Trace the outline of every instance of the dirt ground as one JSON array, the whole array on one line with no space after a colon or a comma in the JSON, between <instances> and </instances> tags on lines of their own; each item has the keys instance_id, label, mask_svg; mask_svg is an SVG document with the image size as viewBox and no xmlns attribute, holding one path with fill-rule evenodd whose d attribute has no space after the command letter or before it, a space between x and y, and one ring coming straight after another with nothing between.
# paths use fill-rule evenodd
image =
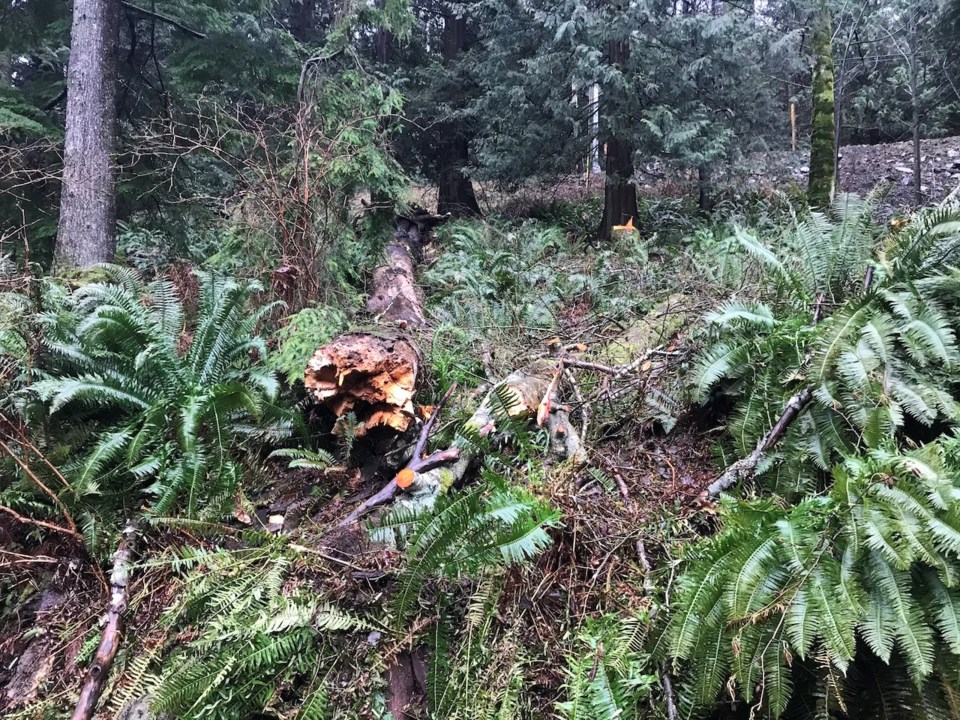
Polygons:
<instances>
[{"instance_id":1,"label":"dirt ground","mask_svg":"<svg viewBox=\"0 0 960 720\"><path fill-rule=\"evenodd\" d=\"M913 150L911 141L877 145L855 145L842 147L840 153L838 190L863 195L882 184L890 188L884 206L890 214L915 206L913 172ZM960 184L960 137L921 140L921 205L938 203ZM807 174L807 156L803 153L780 152L752 158L753 171L747 176L747 185L757 186L771 182L781 190L793 183L803 188Z\"/></svg>"}]
</instances>

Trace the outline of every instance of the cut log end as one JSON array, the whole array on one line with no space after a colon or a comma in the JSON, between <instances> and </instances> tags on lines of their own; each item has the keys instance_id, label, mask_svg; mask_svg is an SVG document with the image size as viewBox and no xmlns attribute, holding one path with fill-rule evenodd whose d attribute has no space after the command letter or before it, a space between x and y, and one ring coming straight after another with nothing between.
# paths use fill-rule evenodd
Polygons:
<instances>
[{"instance_id":1,"label":"cut log end","mask_svg":"<svg viewBox=\"0 0 960 720\"><path fill-rule=\"evenodd\" d=\"M386 426L403 433L415 418L412 399L415 394L420 362L420 353L410 340L385 337L368 333L349 333L318 349L308 364L304 380L305 386L317 401L325 405L339 418L352 412L361 425L357 432L361 435L371 427Z\"/></svg>"}]
</instances>

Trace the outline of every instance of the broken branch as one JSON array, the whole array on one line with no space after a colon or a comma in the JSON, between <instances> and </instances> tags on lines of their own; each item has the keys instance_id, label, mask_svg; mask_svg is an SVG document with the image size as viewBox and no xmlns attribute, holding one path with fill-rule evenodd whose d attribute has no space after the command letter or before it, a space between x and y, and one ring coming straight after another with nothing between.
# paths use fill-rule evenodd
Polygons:
<instances>
[{"instance_id":1,"label":"broken branch","mask_svg":"<svg viewBox=\"0 0 960 720\"><path fill-rule=\"evenodd\" d=\"M67 535L83 544L83 537L77 531L38 519L26 517L18 513L10 508L0 504L0 512L4 512L10 515L19 522L25 524L38 526L56 532Z\"/></svg>"},{"instance_id":2,"label":"broken branch","mask_svg":"<svg viewBox=\"0 0 960 720\"><path fill-rule=\"evenodd\" d=\"M783 413L771 429L759 441L756 448L747 456L731 465L724 473L708 486L706 493L707 497L714 498L740 480L753 475L759 462L767 450L779 441L791 424L803 411L811 401L814 395L810 388L805 388L789 399Z\"/></svg>"},{"instance_id":3,"label":"broken branch","mask_svg":"<svg viewBox=\"0 0 960 720\"><path fill-rule=\"evenodd\" d=\"M22 459L18 457L8 445L4 441L0 440L0 447L27 475L45 494L49 496L55 505L61 510L68 525L70 534L79 537L75 523L69 511L65 505L55 493L47 487Z\"/></svg>"},{"instance_id":4,"label":"broken branch","mask_svg":"<svg viewBox=\"0 0 960 720\"><path fill-rule=\"evenodd\" d=\"M86 675L76 707L70 720L90 720L94 714L113 660L119 647L123 625L123 617L127 608L132 559L135 552L138 528L135 520L127 523L117 550L113 557L113 568L110 580L111 595L105 625L99 646Z\"/></svg>"},{"instance_id":5,"label":"broken branch","mask_svg":"<svg viewBox=\"0 0 960 720\"><path fill-rule=\"evenodd\" d=\"M436 452L425 458L422 455L434 425L443 407L456 388L456 383L453 383L436 406L430 416L425 422L414 448L413 455L404 469L414 474L418 472L426 472L441 465L456 461L460 456L460 448L449 448L445 450ZM396 475L391 481L375 494L362 503L338 525L342 527L350 524L371 508L388 501L395 495L399 487Z\"/></svg>"}]
</instances>

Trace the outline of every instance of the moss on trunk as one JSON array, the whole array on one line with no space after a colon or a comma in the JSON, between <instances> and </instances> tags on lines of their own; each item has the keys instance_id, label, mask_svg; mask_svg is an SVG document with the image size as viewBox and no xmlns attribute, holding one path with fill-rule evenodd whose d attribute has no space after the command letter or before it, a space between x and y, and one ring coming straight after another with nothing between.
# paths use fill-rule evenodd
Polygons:
<instances>
[{"instance_id":1,"label":"moss on trunk","mask_svg":"<svg viewBox=\"0 0 960 720\"><path fill-rule=\"evenodd\" d=\"M831 42L832 33L829 9L823 3L815 21L814 44L815 63L812 81L812 130L808 196L811 207L827 207L833 202L835 189L835 165L836 147L835 122L834 66Z\"/></svg>"}]
</instances>

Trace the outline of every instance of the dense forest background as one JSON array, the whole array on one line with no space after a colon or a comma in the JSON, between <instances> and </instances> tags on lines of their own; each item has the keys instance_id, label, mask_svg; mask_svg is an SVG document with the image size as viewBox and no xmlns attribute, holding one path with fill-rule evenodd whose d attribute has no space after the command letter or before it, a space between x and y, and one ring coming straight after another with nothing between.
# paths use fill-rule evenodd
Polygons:
<instances>
[{"instance_id":1,"label":"dense forest background","mask_svg":"<svg viewBox=\"0 0 960 720\"><path fill-rule=\"evenodd\" d=\"M608 178L662 179L697 188L702 207L712 203L713 177L727 176L752 153L801 147L810 139L816 2L579 4L503 2L339 5L307 0L302 3L121 4L109 19L116 75L117 241L122 251L161 261L176 254L209 261L210 237L225 227L249 250L293 261L305 227L283 229L284 246L272 247L277 221L290 224L293 198L311 197L301 212L316 214L312 204L329 206L361 189L377 202L388 203L403 195L406 181L439 187L438 212L477 213L495 192L606 170ZM836 130L841 146L956 134L959 122L953 29L936 0L921 2L846 2L830 6L835 74ZM5 251L21 256L30 245L33 260L49 267L57 225L71 20L69 4L32 0L8 3L2 10L2 129L3 237ZM290 178L304 146L324 147L325 160ZM346 217L324 217L316 231L331 238L342 232ZM626 221L622 208L613 208L610 225Z\"/></svg>"},{"instance_id":2,"label":"dense forest background","mask_svg":"<svg viewBox=\"0 0 960 720\"><path fill-rule=\"evenodd\" d=\"M0 0L0 714L8 718L269 720L468 718L598 720L705 718L960 718L960 3L940 0L474 0L366 0Z\"/></svg>"}]
</instances>

